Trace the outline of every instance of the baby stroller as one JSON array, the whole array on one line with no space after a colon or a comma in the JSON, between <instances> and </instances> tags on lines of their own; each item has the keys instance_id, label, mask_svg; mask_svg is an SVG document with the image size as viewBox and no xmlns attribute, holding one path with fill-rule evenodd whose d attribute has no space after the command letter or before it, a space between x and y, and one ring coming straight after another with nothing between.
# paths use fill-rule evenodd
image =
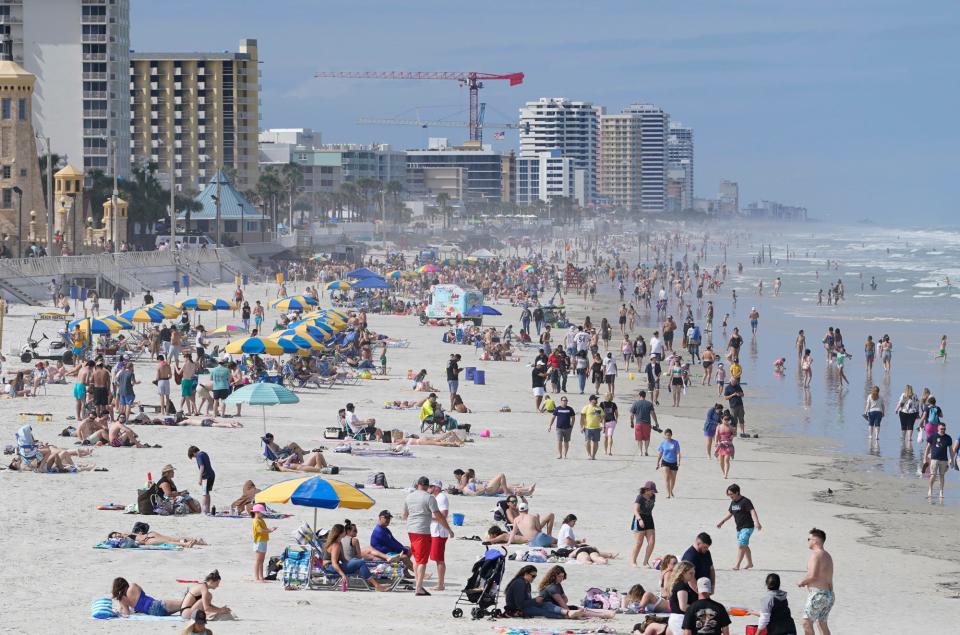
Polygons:
<instances>
[{"instance_id":1,"label":"baby stroller","mask_svg":"<svg viewBox=\"0 0 960 635\"><path fill-rule=\"evenodd\" d=\"M502 611L496 607L499 597L499 590L504 573L507 556L507 550L501 547L487 549L481 558L477 560L472 568L472 572L455 604L458 605L467 603L476 605L471 610L471 617L476 621L488 615L496 618L502 616ZM463 610L457 605L452 612L453 617L458 618L463 617Z\"/></svg>"}]
</instances>

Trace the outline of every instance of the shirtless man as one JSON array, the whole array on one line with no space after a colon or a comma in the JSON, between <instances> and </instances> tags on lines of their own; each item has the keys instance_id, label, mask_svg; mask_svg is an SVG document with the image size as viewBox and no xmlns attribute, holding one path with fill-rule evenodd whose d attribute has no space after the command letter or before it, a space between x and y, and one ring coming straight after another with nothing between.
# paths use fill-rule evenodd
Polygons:
<instances>
[{"instance_id":1,"label":"shirtless man","mask_svg":"<svg viewBox=\"0 0 960 635\"><path fill-rule=\"evenodd\" d=\"M193 362L191 353L185 351L183 367L177 366L177 371L182 374L181 381L181 402L180 409L188 415L195 415L199 414L195 399L195 394L197 383L197 365Z\"/></svg>"},{"instance_id":2,"label":"shirtless man","mask_svg":"<svg viewBox=\"0 0 960 635\"><path fill-rule=\"evenodd\" d=\"M102 360L98 361L92 374L93 395L93 399L97 414L102 415L109 412L110 394L111 376L110 372L106 369Z\"/></svg>"},{"instance_id":3,"label":"shirtless man","mask_svg":"<svg viewBox=\"0 0 960 635\"><path fill-rule=\"evenodd\" d=\"M835 600L833 589L833 562L832 557L824 548L826 533L822 530L814 528L809 531L807 541L808 547L812 552L808 561L806 577L798 582L798 587L807 587L809 594L803 612L803 627L805 635L815 635L814 624L818 627L820 635L830 635L831 632L827 624L828 617Z\"/></svg>"},{"instance_id":4,"label":"shirtless man","mask_svg":"<svg viewBox=\"0 0 960 635\"><path fill-rule=\"evenodd\" d=\"M80 421L82 414L83 406L87 398L87 387L91 382L94 365L92 361L85 361L81 360L75 369L77 378L73 388L73 393L75 400L75 414L76 420Z\"/></svg>"},{"instance_id":5,"label":"shirtless man","mask_svg":"<svg viewBox=\"0 0 960 635\"><path fill-rule=\"evenodd\" d=\"M539 547L555 547L558 539L551 537L554 521L554 513L548 513L542 520L538 514L530 514L528 504L524 501L518 504L518 513L514 520L513 528L510 533L507 543L513 542L513 536L518 533L526 540L529 545Z\"/></svg>"},{"instance_id":6,"label":"shirtless man","mask_svg":"<svg viewBox=\"0 0 960 635\"><path fill-rule=\"evenodd\" d=\"M116 421L110 423L108 433L110 445L114 447L138 447L136 448L147 447L140 443L138 437L134 431L125 424L126 419L123 415L119 415Z\"/></svg>"},{"instance_id":7,"label":"shirtless man","mask_svg":"<svg viewBox=\"0 0 960 635\"><path fill-rule=\"evenodd\" d=\"M100 417L90 414L81 421L77 429L76 435L82 444L85 440L91 445L96 445L98 442L109 443L108 428L108 416Z\"/></svg>"}]
</instances>

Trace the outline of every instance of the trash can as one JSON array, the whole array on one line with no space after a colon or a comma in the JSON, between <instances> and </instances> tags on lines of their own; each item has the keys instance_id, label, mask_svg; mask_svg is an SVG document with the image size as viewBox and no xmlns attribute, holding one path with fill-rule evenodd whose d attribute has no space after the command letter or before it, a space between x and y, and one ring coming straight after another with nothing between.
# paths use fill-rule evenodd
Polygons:
<instances>
[{"instance_id":1,"label":"trash can","mask_svg":"<svg viewBox=\"0 0 960 635\"><path fill-rule=\"evenodd\" d=\"M466 381L473 381L475 376L476 368L474 367L465 367L465 373L464 377Z\"/></svg>"},{"instance_id":2,"label":"trash can","mask_svg":"<svg viewBox=\"0 0 960 635\"><path fill-rule=\"evenodd\" d=\"M474 381L475 385L485 385L485 371L477 369L474 374Z\"/></svg>"}]
</instances>

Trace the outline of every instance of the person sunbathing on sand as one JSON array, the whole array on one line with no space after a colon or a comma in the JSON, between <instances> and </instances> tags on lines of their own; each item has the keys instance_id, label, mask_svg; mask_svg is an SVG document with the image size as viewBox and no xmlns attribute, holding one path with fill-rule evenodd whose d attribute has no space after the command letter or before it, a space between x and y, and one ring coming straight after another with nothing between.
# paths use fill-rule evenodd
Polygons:
<instances>
[{"instance_id":1,"label":"person sunbathing on sand","mask_svg":"<svg viewBox=\"0 0 960 635\"><path fill-rule=\"evenodd\" d=\"M164 617L177 614L182 604L181 600L159 600L150 596L136 583L131 584L122 577L118 577L112 582L111 599L116 600L119 607L118 612L125 617L136 613Z\"/></svg>"},{"instance_id":2,"label":"person sunbathing on sand","mask_svg":"<svg viewBox=\"0 0 960 635\"><path fill-rule=\"evenodd\" d=\"M413 435L404 438L398 442L394 442L394 446L398 447L406 445L422 445L446 447L462 447L464 442L455 431L448 431L432 437L420 437Z\"/></svg>"},{"instance_id":3,"label":"person sunbathing on sand","mask_svg":"<svg viewBox=\"0 0 960 635\"><path fill-rule=\"evenodd\" d=\"M247 480L242 487L242 495L231 504L231 509L235 509L237 513L251 513L255 495L260 491L255 485L252 480Z\"/></svg>"},{"instance_id":4,"label":"person sunbathing on sand","mask_svg":"<svg viewBox=\"0 0 960 635\"><path fill-rule=\"evenodd\" d=\"M149 446L142 444L134 431L126 425L126 419L123 415L119 415L116 421L109 424L108 439L111 446L116 447L134 447L141 448Z\"/></svg>"},{"instance_id":5,"label":"person sunbathing on sand","mask_svg":"<svg viewBox=\"0 0 960 635\"><path fill-rule=\"evenodd\" d=\"M271 469L275 471L286 472L305 472L318 473L328 466L321 452L313 452L305 457L301 457L297 455L292 455L284 459L274 461L271 465Z\"/></svg>"},{"instance_id":6,"label":"person sunbathing on sand","mask_svg":"<svg viewBox=\"0 0 960 635\"><path fill-rule=\"evenodd\" d=\"M385 406L396 409L413 409L422 407L423 403L430 397L419 400L396 400L385 403Z\"/></svg>"},{"instance_id":7,"label":"person sunbathing on sand","mask_svg":"<svg viewBox=\"0 0 960 635\"><path fill-rule=\"evenodd\" d=\"M516 485L509 485L504 474L499 474L488 481L477 481L475 471L471 468L465 472L461 469L456 469L453 473L458 484L451 488L451 493L473 496L483 496L512 495L531 496L535 492L536 483L529 487L522 484Z\"/></svg>"},{"instance_id":8,"label":"person sunbathing on sand","mask_svg":"<svg viewBox=\"0 0 960 635\"><path fill-rule=\"evenodd\" d=\"M276 457L283 459L289 457L295 456L304 457L308 455L308 452L295 442L291 442L282 447L274 441L274 437L272 433L268 433L261 439L264 443Z\"/></svg>"},{"instance_id":9,"label":"person sunbathing on sand","mask_svg":"<svg viewBox=\"0 0 960 635\"><path fill-rule=\"evenodd\" d=\"M180 546L186 548L191 548L198 545L205 546L208 544L202 539L196 538L177 538L153 532L127 534L117 531L113 531L108 535L107 540L114 540L128 538L136 541L138 545L160 545L167 544Z\"/></svg>"}]
</instances>

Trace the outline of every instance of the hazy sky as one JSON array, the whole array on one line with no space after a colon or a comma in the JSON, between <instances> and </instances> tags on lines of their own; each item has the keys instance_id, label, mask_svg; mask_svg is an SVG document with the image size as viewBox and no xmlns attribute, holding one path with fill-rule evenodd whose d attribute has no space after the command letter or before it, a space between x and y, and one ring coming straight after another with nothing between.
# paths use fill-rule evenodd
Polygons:
<instances>
[{"instance_id":1,"label":"hazy sky","mask_svg":"<svg viewBox=\"0 0 960 635\"><path fill-rule=\"evenodd\" d=\"M522 102L547 95L589 100L613 113L633 102L653 102L696 131L696 196L715 196L721 177L740 181L742 203L763 198L807 206L814 217L856 220L870 215L893 221L956 224L960 186L957 176L960 6L955 0L808 0L804 2L702 0L549 1L473 2L423 0L326 2L317 0L132 0L131 39L134 50L235 50L241 37L258 38L262 63L262 127L310 127L321 132L325 142L387 142L401 148L425 147L428 135L463 140L467 130L356 125L357 117L408 117L466 119L467 94L455 82L313 79L316 70L439 70L526 73L525 84L510 88L506 82L489 82L480 97L488 104L487 121L514 121ZM509 131L497 149L517 148L516 131Z\"/></svg>"}]
</instances>

